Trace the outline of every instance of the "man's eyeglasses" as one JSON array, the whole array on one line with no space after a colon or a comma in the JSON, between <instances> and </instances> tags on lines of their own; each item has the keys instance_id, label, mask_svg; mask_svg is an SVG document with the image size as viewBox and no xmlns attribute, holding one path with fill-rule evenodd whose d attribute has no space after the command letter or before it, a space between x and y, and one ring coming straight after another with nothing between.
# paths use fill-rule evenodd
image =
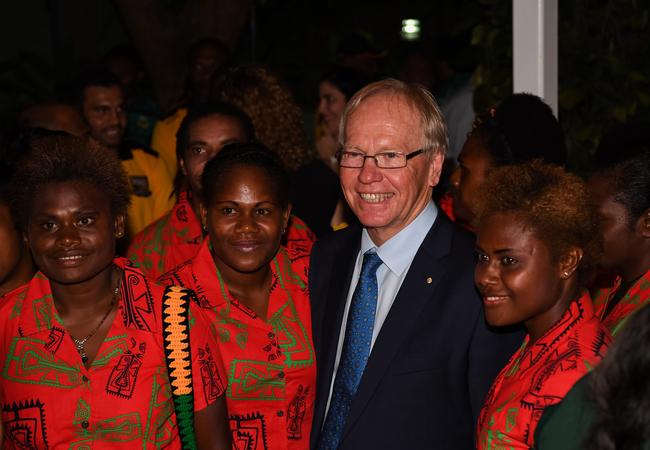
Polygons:
<instances>
[{"instance_id":1,"label":"man's eyeglasses","mask_svg":"<svg viewBox=\"0 0 650 450\"><path fill-rule=\"evenodd\" d=\"M350 151L342 150L337 153L340 167L349 168L362 168L367 158L374 159L377 167L385 169L395 169L405 167L408 160L425 152L427 149L422 148L406 154L401 152L393 151L386 151L378 153L374 155L367 155L361 152L355 151Z\"/></svg>"}]
</instances>

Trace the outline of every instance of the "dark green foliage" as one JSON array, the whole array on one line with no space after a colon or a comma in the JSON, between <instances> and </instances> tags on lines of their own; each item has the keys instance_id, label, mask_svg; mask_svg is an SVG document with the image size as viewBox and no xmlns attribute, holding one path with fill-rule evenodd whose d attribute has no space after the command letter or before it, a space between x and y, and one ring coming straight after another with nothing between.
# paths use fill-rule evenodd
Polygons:
<instances>
[{"instance_id":1,"label":"dark green foliage","mask_svg":"<svg viewBox=\"0 0 650 450\"><path fill-rule=\"evenodd\" d=\"M593 0L559 0L559 118L567 136L571 165L580 172L588 168L591 155L605 132L614 126L630 119L650 116L650 3L634 0L618 0L614 2L604 2ZM473 32L472 43L480 49L480 64L475 73L475 102L478 112L495 103L512 91L512 1L481 0L482 11L480 20Z\"/></svg>"}]
</instances>

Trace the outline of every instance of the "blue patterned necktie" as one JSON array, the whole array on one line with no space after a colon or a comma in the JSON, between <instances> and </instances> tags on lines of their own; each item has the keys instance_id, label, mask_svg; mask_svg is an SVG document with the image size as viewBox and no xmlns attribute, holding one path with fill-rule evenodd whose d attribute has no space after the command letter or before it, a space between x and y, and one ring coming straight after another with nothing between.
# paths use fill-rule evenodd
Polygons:
<instances>
[{"instance_id":1,"label":"blue patterned necktie","mask_svg":"<svg viewBox=\"0 0 650 450\"><path fill-rule=\"evenodd\" d=\"M382 262L379 256L375 253L365 252L359 280L351 300L340 361L334 384L329 408L318 446L318 450L335 450L338 446L347 418L352 400L356 392L369 356L375 319L378 291L376 272Z\"/></svg>"}]
</instances>

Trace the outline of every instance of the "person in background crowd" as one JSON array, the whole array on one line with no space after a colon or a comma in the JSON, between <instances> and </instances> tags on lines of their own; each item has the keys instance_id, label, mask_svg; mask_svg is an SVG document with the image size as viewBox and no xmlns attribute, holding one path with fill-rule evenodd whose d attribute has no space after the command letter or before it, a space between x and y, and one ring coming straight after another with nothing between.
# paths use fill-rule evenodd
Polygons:
<instances>
[{"instance_id":1,"label":"person in background crowd","mask_svg":"<svg viewBox=\"0 0 650 450\"><path fill-rule=\"evenodd\" d=\"M230 143L251 142L255 136L250 120L241 110L227 103L207 103L192 109L183 121L179 130L177 141L177 150L181 171L176 184L179 191L179 199L173 209L134 238L127 254L149 277L156 278L181 263L195 256L199 250L205 234L201 227L200 217L201 185L201 177L204 165L220 151L223 146ZM298 248L308 253L314 241L311 232L301 220L291 215L288 231L283 237L283 243L290 248Z\"/></svg>"},{"instance_id":2,"label":"person in background crowd","mask_svg":"<svg viewBox=\"0 0 650 450\"><path fill-rule=\"evenodd\" d=\"M0 240L1 244L0 249L0 298L9 292L27 283L32 277L36 270L27 244L18 228L10 207L9 184L15 168L13 163L15 159L11 155L3 154L0 163Z\"/></svg>"},{"instance_id":3,"label":"person in background crowd","mask_svg":"<svg viewBox=\"0 0 650 450\"><path fill-rule=\"evenodd\" d=\"M599 366L591 373L580 380L559 404L549 407L544 413L537 428L535 441L537 450L650 450L650 418L647 413L650 409L650 380L648 376L650 369L650 306L646 304L630 316L625 327L618 336Z\"/></svg>"},{"instance_id":4,"label":"person in background crowd","mask_svg":"<svg viewBox=\"0 0 650 450\"><path fill-rule=\"evenodd\" d=\"M398 49L398 75L399 79L405 82L418 84L435 94L436 73L432 57L429 50L419 42L406 41L401 43Z\"/></svg>"},{"instance_id":5,"label":"person in background crowd","mask_svg":"<svg viewBox=\"0 0 650 450\"><path fill-rule=\"evenodd\" d=\"M353 69L343 68L334 68L323 76L319 84L319 98L318 109L319 123L322 128L322 133L316 143L319 158L329 166L333 172L338 173L338 162L336 158L336 153L339 147L338 143L340 119L347 102L356 92L373 80L366 75Z\"/></svg>"},{"instance_id":6,"label":"person in background crowd","mask_svg":"<svg viewBox=\"0 0 650 450\"><path fill-rule=\"evenodd\" d=\"M475 259L473 238L441 215L431 198L432 188L437 184L447 144L446 124L432 96L424 88L389 79L370 84L352 96L342 116L341 133L340 179L345 197L363 227L353 226L321 238L313 248L309 278L314 342L319 369L312 437L312 449L425 449L438 448L473 449L475 421L490 383L524 337L519 333L498 335L487 328L471 275Z\"/></svg>"},{"instance_id":7,"label":"person in background crowd","mask_svg":"<svg viewBox=\"0 0 650 450\"><path fill-rule=\"evenodd\" d=\"M217 39L211 38L204 38L193 44L189 52L187 72L187 84L185 97L178 108L167 117L156 124L153 132L151 145L160 155L173 179L176 175L178 164L176 157L176 136L181 123L188 112L188 109L206 102L210 100L210 84L215 75L227 65L230 53L226 45Z\"/></svg>"},{"instance_id":8,"label":"person in background crowd","mask_svg":"<svg viewBox=\"0 0 650 450\"><path fill-rule=\"evenodd\" d=\"M540 158L547 162L562 165L566 164L567 154L563 132L550 107L538 97L531 94L519 93L506 98L498 107L478 116L458 158L458 165L451 175L451 197L447 196L441 200L441 206L448 215L459 224L471 229L477 198L490 171L501 166L520 163Z\"/></svg>"},{"instance_id":9,"label":"person in background crowd","mask_svg":"<svg viewBox=\"0 0 650 450\"><path fill-rule=\"evenodd\" d=\"M219 352L224 361L228 375L227 401L234 448L308 449L315 393L316 363L311 337L310 303L307 293L308 254L281 246L282 236L287 230L291 207L288 196L288 178L276 155L261 144L229 144L206 164L202 177L203 195L202 216L209 236L203 243L196 257L161 277L162 283L183 285L194 290L202 307L208 309L219 337Z\"/></svg>"},{"instance_id":10,"label":"person in background crowd","mask_svg":"<svg viewBox=\"0 0 650 450\"><path fill-rule=\"evenodd\" d=\"M349 98L360 89L371 81L369 77L357 70L345 68L335 68L324 75L319 85L319 100L318 108L320 137L316 140L317 157L297 170L292 179L293 188L292 193L293 209L296 215L304 219L317 236L342 228L354 219L342 195L338 175L338 162L337 158L340 117Z\"/></svg>"},{"instance_id":11,"label":"person in background crowd","mask_svg":"<svg viewBox=\"0 0 650 450\"><path fill-rule=\"evenodd\" d=\"M605 136L594 156L595 170L589 181L589 186L600 217L604 251L600 266L616 275L614 284L597 290L593 297L596 314L615 337L630 315L650 301L650 140L648 136L649 123L637 123L618 127Z\"/></svg>"},{"instance_id":12,"label":"person in background crowd","mask_svg":"<svg viewBox=\"0 0 650 450\"><path fill-rule=\"evenodd\" d=\"M146 78L146 73L142 59L135 49L127 45L117 45L109 50L104 57L104 63L107 69L119 78L122 86L127 120L125 135L126 139L140 146L146 147L150 146L153 129L158 117L158 109L150 94L146 92L145 82Z\"/></svg>"},{"instance_id":13,"label":"person in background crowd","mask_svg":"<svg viewBox=\"0 0 650 450\"><path fill-rule=\"evenodd\" d=\"M446 163L453 170L455 164L470 131L475 117L474 104L474 87L472 78L475 68L474 58L468 50L468 37L465 33L458 36L442 38L435 46L432 59L435 82L432 91L439 102L444 116L449 126L450 144ZM443 168L443 172L449 169Z\"/></svg>"},{"instance_id":14,"label":"person in background crowd","mask_svg":"<svg viewBox=\"0 0 650 450\"><path fill-rule=\"evenodd\" d=\"M172 181L163 163L155 151L142 147L136 147L125 141L126 117L124 98L119 79L106 70L97 69L86 72L79 82L78 102L83 117L89 127L91 139L112 151L119 157L128 176L131 192L131 201L127 214L126 232L128 240L171 209L174 203L172 195Z\"/></svg>"},{"instance_id":15,"label":"person in background crowd","mask_svg":"<svg viewBox=\"0 0 650 450\"><path fill-rule=\"evenodd\" d=\"M88 140L69 136L54 136L37 140L17 170L12 185L11 207L18 217L39 271L29 283L5 296L0 305L0 353L4 358L0 381L1 419L4 431L4 448L28 448L33 449L90 447L101 449L142 449L180 448L179 427L181 423L174 411L163 337L165 326L161 319L164 288L149 281L124 258L115 257L116 239L124 234L126 209L130 198L126 176L116 155ZM230 448L224 393L223 373L214 336L201 308L189 301L192 320L188 337L191 341L191 359L184 368L191 367L195 430L199 448Z\"/></svg>"},{"instance_id":16,"label":"person in background crowd","mask_svg":"<svg viewBox=\"0 0 650 450\"><path fill-rule=\"evenodd\" d=\"M252 141L254 137L252 126L247 116L237 108L226 103L208 103L192 109L182 122L177 135L177 158L181 169L177 177L178 200L170 212L151 224L134 238L126 255L148 276L154 279L185 261L194 257L199 249L204 237L200 221L201 177L205 164L219 152L223 146L231 143Z\"/></svg>"},{"instance_id":17,"label":"person in background crowd","mask_svg":"<svg viewBox=\"0 0 650 450\"><path fill-rule=\"evenodd\" d=\"M494 169L483 186L480 200L476 210L477 236L477 262L475 270L475 281L482 298L487 322L494 327L512 326L523 323L528 333L521 347L495 379L483 406L477 428L477 449L482 450L535 448L534 433L541 414L545 408L560 401L577 381L602 359L610 342L609 333L594 314L589 292L581 288L596 260L599 244L596 217L583 182L560 167L538 161Z\"/></svg>"},{"instance_id":18,"label":"person in background crowd","mask_svg":"<svg viewBox=\"0 0 650 450\"><path fill-rule=\"evenodd\" d=\"M196 42L191 48L189 60L187 84L187 103L190 105L197 105L206 102L210 99L211 89L211 84L214 77L219 71L225 68L230 56L230 52L227 46L219 40L214 38L205 38Z\"/></svg>"}]
</instances>

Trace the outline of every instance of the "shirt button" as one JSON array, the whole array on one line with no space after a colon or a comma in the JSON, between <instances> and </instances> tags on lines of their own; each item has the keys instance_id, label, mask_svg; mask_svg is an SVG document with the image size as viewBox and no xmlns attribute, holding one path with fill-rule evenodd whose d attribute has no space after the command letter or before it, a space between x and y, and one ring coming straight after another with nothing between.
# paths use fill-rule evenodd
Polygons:
<instances>
[{"instance_id":1,"label":"shirt button","mask_svg":"<svg viewBox=\"0 0 650 450\"><path fill-rule=\"evenodd\" d=\"M277 416L279 417L283 417L284 415L284 411L280 410L278 411L277 412Z\"/></svg>"},{"instance_id":2,"label":"shirt button","mask_svg":"<svg viewBox=\"0 0 650 450\"><path fill-rule=\"evenodd\" d=\"M86 420L82 421L81 424L82 428L87 429L89 426L89 422Z\"/></svg>"},{"instance_id":3,"label":"shirt button","mask_svg":"<svg viewBox=\"0 0 650 450\"><path fill-rule=\"evenodd\" d=\"M82 377L82 381L84 382L88 382L89 380L87 376L83 375Z\"/></svg>"},{"instance_id":4,"label":"shirt button","mask_svg":"<svg viewBox=\"0 0 650 450\"><path fill-rule=\"evenodd\" d=\"M285 377L285 373L282 371L278 373L278 378L283 379Z\"/></svg>"}]
</instances>

